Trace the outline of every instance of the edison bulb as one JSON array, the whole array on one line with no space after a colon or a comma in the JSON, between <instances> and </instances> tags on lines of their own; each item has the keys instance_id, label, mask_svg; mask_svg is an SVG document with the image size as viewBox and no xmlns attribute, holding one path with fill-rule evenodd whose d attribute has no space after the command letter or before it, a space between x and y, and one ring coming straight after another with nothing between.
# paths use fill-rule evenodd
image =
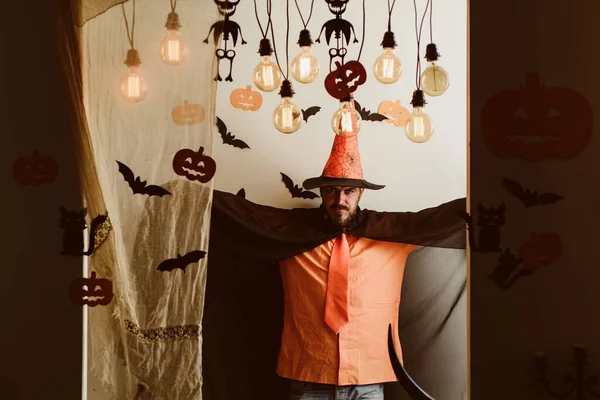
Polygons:
<instances>
[{"instance_id":1,"label":"edison bulb","mask_svg":"<svg viewBox=\"0 0 600 400\"><path fill-rule=\"evenodd\" d=\"M353 107L353 102L345 101L341 103L340 107L333 115L331 121L332 128L336 135L347 138L356 135L360 129L361 118L359 112Z\"/></svg>"},{"instance_id":2,"label":"edison bulb","mask_svg":"<svg viewBox=\"0 0 600 400\"><path fill-rule=\"evenodd\" d=\"M167 64L172 66L176 66L181 64L187 54L187 49L182 39L176 30L168 30L167 35L161 40L160 45L160 58Z\"/></svg>"},{"instance_id":3,"label":"edison bulb","mask_svg":"<svg viewBox=\"0 0 600 400\"><path fill-rule=\"evenodd\" d=\"M414 107L413 112L405 125L405 133L408 139L416 143L422 143L428 141L431 137L433 133L433 126L430 117L423 111L423 107Z\"/></svg>"},{"instance_id":4,"label":"edison bulb","mask_svg":"<svg viewBox=\"0 0 600 400\"><path fill-rule=\"evenodd\" d=\"M302 119L301 116L302 114L300 109L292 103L291 98L287 97L283 97L280 105L274 110L272 117L273 123L279 131L286 134L290 134L296 131L300 128Z\"/></svg>"},{"instance_id":5,"label":"edison bulb","mask_svg":"<svg viewBox=\"0 0 600 400\"><path fill-rule=\"evenodd\" d=\"M145 79L137 72L137 68L131 67L128 74L123 77L120 82L120 91L125 100L133 103L138 102L142 100L146 97L147 93L147 84Z\"/></svg>"},{"instance_id":6,"label":"edison bulb","mask_svg":"<svg viewBox=\"0 0 600 400\"><path fill-rule=\"evenodd\" d=\"M266 92L270 92L280 87L281 81L281 73L276 63L272 62L271 56L265 55L267 56L261 56L261 61L254 70L253 75L253 79L256 86L261 90Z\"/></svg>"},{"instance_id":7,"label":"edison bulb","mask_svg":"<svg viewBox=\"0 0 600 400\"><path fill-rule=\"evenodd\" d=\"M390 48L384 48L384 52L374 61L373 70L374 75L378 81L384 84L390 84L396 82L400 77L402 73L402 68L400 60L393 52L393 48L389 47Z\"/></svg>"},{"instance_id":8,"label":"edison bulb","mask_svg":"<svg viewBox=\"0 0 600 400\"><path fill-rule=\"evenodd\" d=\"M312 54L310 46L303 46L301 52L292 59L290 66L291 73L295 80L301 83L309 83L314 81L317 77L320 69L318 59Z\"/></svg>"},{"instance_id":9,"label":"edison bulb","mask_svg":"<svg viewBox=\"0 0 600 400\"><path fill-rule=\"evenodd\" d=\"M439 96L447 90L449 86L449 79L447 71L439 66L436 61L430 61L428 66L421 75L421 88L428 96Z\"/></svg>"}]
</instances>

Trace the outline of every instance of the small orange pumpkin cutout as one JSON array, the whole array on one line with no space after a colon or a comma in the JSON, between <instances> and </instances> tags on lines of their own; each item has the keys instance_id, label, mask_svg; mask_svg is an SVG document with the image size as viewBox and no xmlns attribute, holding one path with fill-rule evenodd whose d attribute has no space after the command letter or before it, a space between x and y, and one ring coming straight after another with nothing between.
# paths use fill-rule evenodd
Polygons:
<instances>
[{"instance_id":1,"label":"small orange pumpkin cutout","mask_svg":"<svg viewBox=\"0 0 600 400\"><path fill-rule=\"evenodd\" d=\"M241 109L245 111L255 111L259 110L262 105L263 101L262 95L258 92L253 90L251 85L247 85L246 88L241 88L235 89L231 92L230 97L230 102L233 107L237 109Z\"/></svg>"},{"instance_id":2,"label":"small orange pumpkin cutout","mask_svg":"<svg viewBox=\"0 0 600 400\"><path fill-rule=\"evenodd\" d=\"M563 245L559 236L554 233L532 233L530 239L522 245L519 251L519 256L522 260L522 264L526 269L535 270L543 266L547 266L560 258L563 252Z\"/></svg>"},{"instance_id":3,"label":"small orange pumpkin cutout","mask_svg":"<svg viewBox=\"0 0 600 400\"><path fill-rule=\"evenodd\" d=\"M204 120L205 116L205 111L201 104L191 104L186 99L183 104L178 106L174 107L172 111L172 116L173 120L177 125L182 126L187 126L196 124L200 123Z\"/></svg>"},{"instance_id":4,"label":"small orange pumpkin cutout","mask_svg":"<svg viewBox=\"0 0 600 400\"><path fill-rule=\"evenodd\" d=\"M386 122L398 127L404 126L410 117L410 113L408 109L404 107L400 104L400 100L393 101L389 100L385 100L380 104L378 109L378 113L387 117Z\"/></svg>"}]
</instances>

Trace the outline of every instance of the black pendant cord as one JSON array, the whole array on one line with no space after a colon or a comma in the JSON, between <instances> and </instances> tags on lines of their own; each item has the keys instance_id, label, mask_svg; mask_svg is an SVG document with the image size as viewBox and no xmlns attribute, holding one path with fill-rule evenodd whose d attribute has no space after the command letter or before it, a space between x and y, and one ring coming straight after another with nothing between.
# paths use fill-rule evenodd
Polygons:
<instances>
[{"instance_id":1,"label":"black pendant cord","mask_svg":"<svg viewBox=\"0 0 600 400\"><path fill-rule=\"evenodd\" d=\"M255 16L260 30L262 35L263 39L267 38L268 33L271 26L271 22L270 13L269 15L268 22L266 28L264 30L260 21L257 5L257 1L255 0L254 0L254 4ZM270 2L267 2L267 7L269 7Z\"/></svg>"},{"instance_id":2,"label":"black pendant cord","mask_svg":"<svg viewBox=\"0 0 600 400\"><path fill-rule=\"evenodd\" d=\"M362 23L362 33L361 44L358 55L357 60L358 61L360 61L360 59L362 52L364 44L366 31L366 0L363 0L362 7L363 14Z\"/></svg>"},{"instance_id":3,"label":"black pendant cord","mask_svg":"<svg viewBox=\"0 0 600 400\"><path fill-rule=\"evenodd\" d=\"M430 43L433 43L433 39L432 32L433 31L432 26L432 21L433 5L432 0L429 0L430 5L429 12L430 35Z\"/></svg>"},{"instance_id":4,"label":"black pendant cord","mask_svg":"<svg viewBox=\"0 0 600 400\"><path fill-rule=\"evenodd\" d=\"M130 34L129 26L125 10L124 3L122 3L121 2L123 15L127 32L128 40L130 44L130 48L134 50L134 40L135 18L135 11L136 9L135 4L135 0L132 0L132 17L131 32Z\"/></svg>"},{"instance_id":5,"label":"black pendant cord","mask_svg":"<svg viewBox=\"0 0 600 400\"><path fill-rule=\"evenodd\" d=\"M297 0L295 0L295 4L297 9L303 25L305 30L306 30L312 16L314 3L314 0L311 1L311 5L309 15L306 21L304 19Z\"/></svg>"},{"instance_id":6,"label":"black pendant cord","mask_svg":"<svg viewBox=\"0 0 600 400\"><path fill-rule=\"evenodd\" d=\"M420 25L418 23L418 13L417 9L416 0L413 0L413 2L415 13L415 28L417 40L417 51L416 82L416 86L417 90L420 90L420 78L421 72L420 51L420 43L423 24L428 11L431 0L427 0L426 7L422 17Z\"/></svg>"},{"instance_id":7,"label":"black pendant cord","mask_svg":"<svg viewBox=\"0 0 600 400\"><path fill-rule=\"evenodd\" d=\"M176 8L177 2L177 0L170 0L171 8L172 12L174 13Z\"/></svg>"},{"instance_id":8,"label":"black pendant cord","mask_svg":"<svg viewBox=\"0 0 600 400\"><path fill-rule=\"evenodd\" d=\"M268 6L267 10L269 17L269 24L271 24L271 33L273 44L273 49L278 67L285 80L289 80L289 41L290 21L289 4L289 0L286 0L286 54L286 71L285 75L281 66L278 57L278 53L276 49L274 30L271 21L271 1L273 0L268 0Z\"/></svg>"},{"instance_id":9,"label":"black pendant cord","mask_svg":"<svg viewBox=\"0 0 600 400\"><path fill-rule=\"evenodd\" d=\"M393 9L395 5L396 0L393 0L390 4L390 0L388 0L388 24L387 31L391 31L391 22Z\"/></svg>"}]
</instances>

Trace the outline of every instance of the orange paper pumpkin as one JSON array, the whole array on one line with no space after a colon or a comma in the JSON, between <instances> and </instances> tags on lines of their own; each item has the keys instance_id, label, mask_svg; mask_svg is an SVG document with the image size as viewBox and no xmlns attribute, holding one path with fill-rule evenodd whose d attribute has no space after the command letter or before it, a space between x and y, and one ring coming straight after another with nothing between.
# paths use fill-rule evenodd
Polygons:
<instances>
[{"instance_id":1,"label":"orange paper pumpkin","mask_svg":"<svg viewBox=\"0 0 600 400\"><path fill-rule=\"evenodd\" d=\"M386 122L394 125L398 127L404 126L410 117L410 113L408 109L400 105L400 100L393 101L389 100L385 100L380 104L378 109L378 113L387 117Z\"/></svg>"},{"instance_id":2,"label":"orange paper pumpkin","mask_svg":"<svg viewBox=\"0 0 600 400\"><path fill-rule=\"evenodd\" d=\"M203 154L205 148L201 147L198 152L191 149L182 149L175 154L172 165L176 174L183 176L190 180L205 183L211 180L216 171L216 163L214 159L207 155Z\"/></svg>"},{"instance_id":3,"label":"orange paper pumpkin","mask_svg":"<svg viewBox=\"0 0 600 400\"><path fill-rule=\"evenodd\" d=\"M242 88L234 89L231 93L230 98L230 102L233 107L237 109L241 109L245 111L257 111L262 106L263 100L262 95L258 92L253 90L251 85L247 85L246 88Z\"/></svg>"},{"instance_id":4,"label":"orange paper pumpkin","mask_svg":"<svg viewBox=\"0 0 600 400\"><path fill-rule=\"evenodd\" d=\"M587 99L575 90L567 88L547 88L540 85L537 73L527 74L525 85L521 90L503 90L491 97L485 105L482 112L482 131L484 140L488 148L497 156L504 159L520 157L530 161L539 161L552 157L567 159L577 156L585 149L591 137L593 126L593 112Z\"/></svg>"},{"instance_id":5,"label":"orange paper pumpkin","mask_svg":"<svg viewBox=\"0 0 600 400\"><path fill-rule=\"evenodd\" d=\"M182 126L187 126L196 124L200 123L204 120L205 116L205 111L203 107L199 104L190 104L186 99L183 104L175 107L172 111L172 116L173 120L177 125Z\"/></svg>"},{"instance_id":6,"label":"orange paper pumpkin","mask_svg":"<svg viewBox=\"0 0 600 400\"><path fill-rule=\"evenodd\" d=\"M20 157L13 164L13 177L18 184L23 185L29 185L38 186L47 183L53 182L56 178L58 174L58 165L54 158L40 155L38 151L35 149L32 155Z\"/></svg>"},{"instance_id":7,"label":"orange paper pumpkin","mask_svg":"<svg viewBox=\"0 0 600 400\"><path fill-rule=\"evenodd\" d=\"M113 295L113 289L111 280L96 277L96 272L92 272L90 278L78 278L71 284L69 292L72 302L77 305L86 305L93 307L100 305L106 306L112 301Z\"/></svg>"},{"instance_id":8,"label":"orange paper pumpkin","mask_svg":"<svg viewBox=\"0 0 600 400\"><path fill-rule=\"evenodd\" d=\"M532 270L548 265L560 258L563 252L563 245L559 236L554 233L532 233L530 239L522 245L519 251L519 256L522 260L523 267Z\"/></svg>"}]
</instances>

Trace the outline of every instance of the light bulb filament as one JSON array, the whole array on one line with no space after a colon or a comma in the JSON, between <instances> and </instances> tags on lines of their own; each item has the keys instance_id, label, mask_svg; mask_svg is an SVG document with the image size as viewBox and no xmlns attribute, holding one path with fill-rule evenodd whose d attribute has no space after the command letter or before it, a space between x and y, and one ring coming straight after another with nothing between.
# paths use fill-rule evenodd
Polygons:
<instances>
[{"instance_id":1,"label":"light bulb filament","mask_svg":"<svg viewBox=\"0 0 600 400\"><path fill-rule=\"evenodd\" d=\"M128 76L127 91L128 97L132 98L136 98L140 97L140 89L141 85L140 78L137 74L132 74Z\"/></svg>"},{"instance_id":2,"label":"light bulb filament","mask_svg":"<svg viewBox=\"0 0 600 400\"><path fill-rule=\"evenodd\" d=\"M425 136L425 127L424 118L421 116L416 116L413 118L414 126L414 136L417 137L421 137Z\"/></svg>"},{"instance_id":3,"label":"light bulb filament","mask_svg":"<svg viewBox=\"0 0 600 400\"><path fill-rule=\"evenodd\" d=\"M284 106L282 110L282 117L281 124L284 129L289 129L293 127L293 111L292 107L286 106Z\"/></svg>"},{"instance_id":4,"label":"light bulb filament","mask_svg":"<svg viewBox=\"0 0 600 400\"><path fill-rule=\"evenodd\" d=\"M168 59L172 61L179 61L180 49L180 44L178 40L169 40L168 43L168 52L167 50L168 55Z\"/></svg>"},{"instance_id":5,"label":"light bulb filament","mask_svg":"<svg viewBox=\"0 0 600 400\"><path fill-rule=\"evenodd\" d=\"M265 86L269 87L274 85L274 78L273 67L270 65L263 65L262 68L262 72L264 84Z\"/></svg>"},{"instance_id":6,"label":"light bulb filament","mask_svg":"<svg viewBox=\"0 0 600 400\"><path fill-rule=\"evenodd\" d=\"M344 133L351 133L353 130L353 118L352 112L348 111L343 111L340 120L340 128L338 129Z\"/></svg>"},{"instance_id":7,"label":"light bulb filament","mask_svg":"<svg viewBox=\"0 0 600 400\"><path fill-rule=\"evenodd\" d=\"M300 75L302 79L304 79L308 77L311 71L310 70L311 68L310 63L310 59L306 57L302 57L300 61Z\"/></svg>"},{"instance_id":8,"label":"light bulb filament","mask_svg":"<svg viewBox=\"0 0 600 400\"><path fill-rule=\"evenodd\" d=\"M389 58L383 59L383 63L382 74L385 79L389 79L393 78L395 65L394 60Z\"/></svg>"}]
</instances>

